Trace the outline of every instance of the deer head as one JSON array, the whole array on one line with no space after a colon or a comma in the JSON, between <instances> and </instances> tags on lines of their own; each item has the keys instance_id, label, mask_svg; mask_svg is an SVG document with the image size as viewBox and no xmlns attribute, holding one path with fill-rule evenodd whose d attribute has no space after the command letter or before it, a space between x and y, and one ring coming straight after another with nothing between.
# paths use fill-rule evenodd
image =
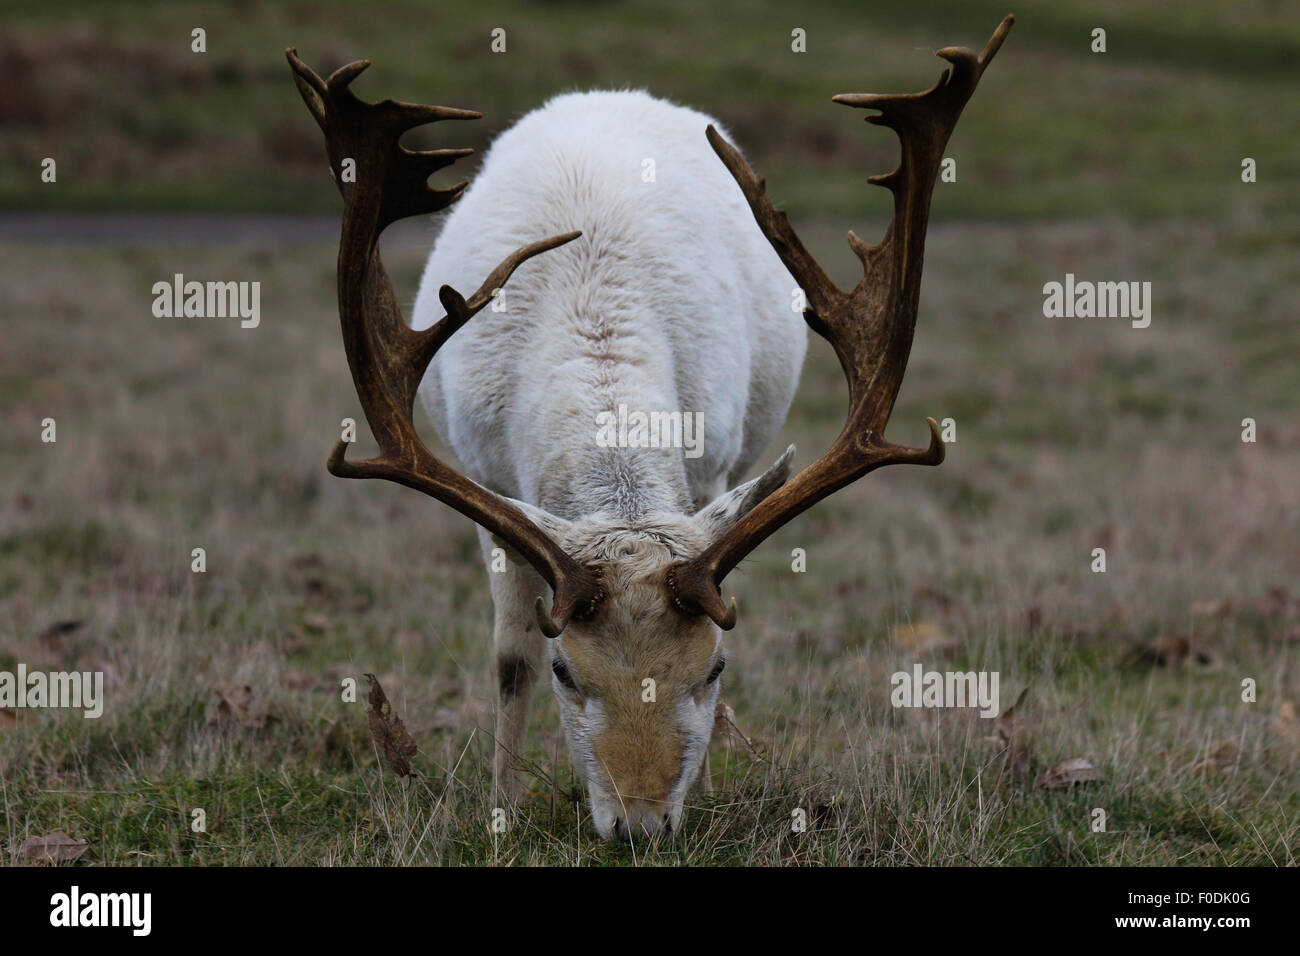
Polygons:
<instances>
[{"instance_id":1,"label":"deer head","mask_svg":"<svg viewBox=\"0 0 1300 956\"><path fill-rule=\"evenodd\" d=\"M578 238L578 232L540 239L508 256L467 300L449 285L439 291L446 317L426 331L413 331L404 321L378 253L379 233L400 218L443 209L459 196L466 183L440 190L427 186L427 176L473 151L466 149L412 151L398 144L402 133L425 122L479 118L476 112L395 102L362 103L347 88L369 61L348 64L323 81L290 50L286 52L302 97L324 133L330 165L345 202L338 260L338 301L343 340L357 394L381 452L373 460L348 462L345 442L338 442L326 466L337 477L393 480L438 499L480 524L518 560L533 567L554 593L549 609L540 594L535 607L536 626L551 640L553 685L572 755L591 796L594 821L602 836L678 830L686 792L698 776L710 740L725 655L721 633L736 626L736 604L721 597L722 580L747 554L793 517L876 468L893 464L940 464L945 451L932 418L927 449L896 446L883 437L908 360L916 320L929 202L944 148L965 104L1014 22L1007 17L979 56L962 47L938 50L952 65L928 92L905 95L841 94L833 102L878 111L867 120L894 129L902 143L899 168L869 180L894 194L894 216L880 244L870 247L850 231L848 242L863 264L863 277L851 291L841 291L826 277L739 153L709 126L708 141L740 186L757 223L806 294L805 321L835 349L848 383L849 412L842 432L824 454L787 482L793 446L765 474L727 493L693 515L654 515L634 527L592 519L571 522L488 490L439 461L419 439L412 419L416 390L437 350L483 307L523 261ZM355 161L355 182L338 175L345 157Z\"/></svg>"}]
</instances>

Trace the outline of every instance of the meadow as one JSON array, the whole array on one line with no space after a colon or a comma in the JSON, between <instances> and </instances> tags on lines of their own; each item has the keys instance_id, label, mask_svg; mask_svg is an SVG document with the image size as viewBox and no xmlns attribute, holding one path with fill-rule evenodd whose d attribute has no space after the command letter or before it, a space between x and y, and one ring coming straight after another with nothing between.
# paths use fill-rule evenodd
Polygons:
<instances>
[{"instance_id":1,"label":"meadow","mask_svg":"<svg viewBox=\"0 0 1300 956\"><path fill-rule=\"evenodd\" d=\"M923 445L925 415L955 422L956 436L940 469L886 469L837 494L774 535L727 580L742 609L722 687L735 719L714 736L713 795L692 797L681 837L652 846L597 843L546 690L535 696L529 742L531 793L505 834L491 831L492 610L473 525L439 504L395 485L334 480L323 467L343 416L359 416L336 326L333 243L250 230L236 241L123 234L113 243L0 237L0 669L102 670L109 700L104 715L0 709L0 862L19 862L22 840L60 830L89 844L76 865L465 864L1294 865L1300 852L1300 326L1300 209L1296 197L1295 24L1281 3L1138 5L1108 2L1028 3L952 140L959 179L937 187L916 340L889 437ZM292 88L281 50L291 43L320 68L363 54L376 60L359 93L481 108L490 118L454 144L480 145L553 90L630 83L718 114L834 277L848 285L856 265L842 234L878 235L889 213L864 178L892 167L893 139L826 101L846 89L921 90L939 73L933 47L981 44L1006 10L987 3L911 3L863 18L858 4L820 3L794 21L776 3L697 9L684 3L385 5L391 17L340 3L231 4L72 4L15 2L3 49L19 80L0 100L0 204L10 217L51 209L316 214L338 210L315 129ZM1004 714L892 708L889 675L919 662L928 669L998 671ZM783 436L805 465L836 436L845 411L844 383L829 347L816 338ZM262 321L154 318L151 285L174 274L260 280ZM1044 318L1042 285L1066 275L1153 283L1152 321ZM367 738L364 673L375 673L419 746L411 779L392 776ZM435 226L417 223L385 245L385 261L408 308ZM1091 780L1053 788L1049 771L1074 758L1089 761ZM517 38L504 59L485 52L497 19ZM806 26L817 56L788 53L791 26ZM207 21L208 61L189 53L189 27ZM57 186L35 178L54 142L60 158ZM1112 53L1087 52L1093 21L1107 25ZM1241 182L1245 156L1258 160L1259 182ZM346 678L360 682L357 704L340 699ZM56 420L57 442L41 442L42 419ZM794 548L806 549L807 573L791 571Z\"/></svg>"}]
</instances>

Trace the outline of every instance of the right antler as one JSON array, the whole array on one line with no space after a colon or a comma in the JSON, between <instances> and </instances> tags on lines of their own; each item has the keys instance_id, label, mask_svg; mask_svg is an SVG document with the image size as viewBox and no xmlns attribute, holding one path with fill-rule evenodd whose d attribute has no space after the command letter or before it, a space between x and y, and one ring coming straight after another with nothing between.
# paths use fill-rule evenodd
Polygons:
<instances>
[{"instance_id":1,"label":"right antler","mask_svg":"<svg viewBox=\"0 0 1300 956\"><path fill-rule=\"evenodd\" d=\"M938 465L945 457L936 422L928 417L931 437L928 449L909 448L886 441L883 434L904 375L915 328L930 199L946 142L983 72L1000 47L1015 18L1005 18L978 57L969 49L946 47L937 53L953 65L928 92L907 95L843 94L832 97L837 103L880 111L867 121L894 129L901 141L901 165L889 174L869 178L894 193L894 216L880 245L869 246L850 231L848 243L863 263L863 279L847 294L832 283L796 235L785 214L774 209L763 185L741 155L709 125L708 139L741 188L756 221L806 296L805 321L833 345L849 385L849 413L843 430L827 452L760 503L696 558L669 568L667 582L679 609L706 614L725 630L734 625L735 615L721 599L720 583L739 561L772 533L812 505L878 467L904 463Z\"/></svg>"},{"instance_id":2,"label":"right antler","mask_svg":"<svg viewBox=\"0 0 1300 956\"><path fill-rule=\"evenodd\" d=\"M344 343L357 394L380 449L379 457L359 462L345 461L347 442L339 441L328 460L328 471L341 478L382 478L411 487L444 502L510 544L555 590L550 616L538 598L539 625L551 637L557 636L571 617L591 614L602 596L598 574L573 559L517 507L440 462L419 439L413 420L414 398L429 363L442 345L486 304L521 262L579 237L579 231L552 237L525 246L506 258L468 300L446 284L438 294L447 315L424 332L406 325L376 247L380 232L395 220L444 208L460 196L464 182L443 190L427 186L428 176L474 151L470 149L408 150L398 140L410 128L439 120L480 118L478 112L397 102L363 103L347 87L369 64L369 60L347 64L323 81L290 49L286 51L299 91L325 136L331 169L345 202L338 260L338 303ZM355 182L339 174L345 158L355 162Z\"/></svg>"}]
</instances>

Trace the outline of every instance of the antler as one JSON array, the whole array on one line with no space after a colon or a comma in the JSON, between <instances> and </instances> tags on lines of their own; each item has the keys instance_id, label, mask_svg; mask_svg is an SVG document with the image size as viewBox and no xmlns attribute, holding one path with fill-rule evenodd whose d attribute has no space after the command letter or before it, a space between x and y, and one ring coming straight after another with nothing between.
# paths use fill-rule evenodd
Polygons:
<instances>
[{"instance_id":1,"label":"antler","mask_svg":"<svg viewBox=\"0 0 1300 956\"><path fill-rule=\"evenodd\" d=\"M325 135L331 170L345 200L338 261L338 302L344 344L358 397L381 451L377 458L359 462L345 461L347 442L339 441L328 459L328 470L337 477L387 479L410 487L446 503L513 546L555 590L552 612L547 616L539 598L539 623L549 636L557 636L571 617L591 614L602 595L597 572L579 564L517 507L440 462L419 439L413 420L414 397L430 361L442 345L485 305L522 262L579 237L579 231L544 239L519 249L504 260L468 300L446 284L438 293L447 315L429 329L416 332L405 323L376 247L380 232L395 220L444 208L460 196L466 182L442 190L428 187L426 180L434 172L473 152L469 149L410 150L398 144L402 134L414 127L439 120L481 118L478 112L391 101L369 104L357 99L347 87L370 63L364 60L348 64L323 81L290 48L286 51L299 91ZM355 181L340 174L345 158L355 162Z\"/></svg>"},{"instance_id":2,"label":"antler","mask_svg":"<svg viewBox=\"0 0 1300 956\"><path fill-rule=\"evenodd\" d=\"M863 278L848 294L831 282L794 232L786 215L772 207L764 185L741 156L711 125L706 132L713 148L738 183L762 231L806 294L806 323L833 345L849 385L849 411L845 426L827 452L758 505L696 558L670 567L667 580L679 608L709 615L720 627L729 628L736 621L720 595L720 583L739 561L781 526L817 502L879 467L895 464L939 465L945 456L935 419L927 418L931 436L928 449L918 449L892 444L883 437L906 367L915 328L930 200L945 145L963 109L1015 20L1008 15L978 57L967 48L947 47L937 53L953 65L928 92L907 95L841 94L833 102L880 111L866 120L895 130L901 143L901 165L893 172L868 179L894 193L894 216L880 245L869 246L850 231L848 243L863 263Z\"/></svg>"}]
</instances>

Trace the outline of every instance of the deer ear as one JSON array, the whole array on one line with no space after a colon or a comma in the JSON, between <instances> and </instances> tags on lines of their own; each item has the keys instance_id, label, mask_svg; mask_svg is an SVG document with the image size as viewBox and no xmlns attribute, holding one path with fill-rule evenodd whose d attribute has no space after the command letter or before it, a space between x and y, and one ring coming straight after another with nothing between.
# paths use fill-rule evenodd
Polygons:
<instances>
[{"instance_id":1,"label":"deer ear","mask_svg":"<svg viewBox=\"0 0 1300 956\"><path fill-rule=\"evenodd\" d=\"M727 531L747 513L786 482L790 474L790 466L796 447L791 444L777 461L760 476L742 484L720 496L696 514L695 519L702 527L710 541Z\"/></svg>"},{"instance_id":2,"label":"deer ear","mask_svg":"<svg viewBox=\"0 0 1300 956\"><path fill-rule=\"evenodd\" d=\"M567 520L554 515L542 508L517 499L501 496L504 501L518 509L553 540L559 542L564 540L573 524ZM495 546L503 548L509 560L514 564L527 566L528 562L506 541L493 533L491 537Z\"/></svg>"}]
</instances>

